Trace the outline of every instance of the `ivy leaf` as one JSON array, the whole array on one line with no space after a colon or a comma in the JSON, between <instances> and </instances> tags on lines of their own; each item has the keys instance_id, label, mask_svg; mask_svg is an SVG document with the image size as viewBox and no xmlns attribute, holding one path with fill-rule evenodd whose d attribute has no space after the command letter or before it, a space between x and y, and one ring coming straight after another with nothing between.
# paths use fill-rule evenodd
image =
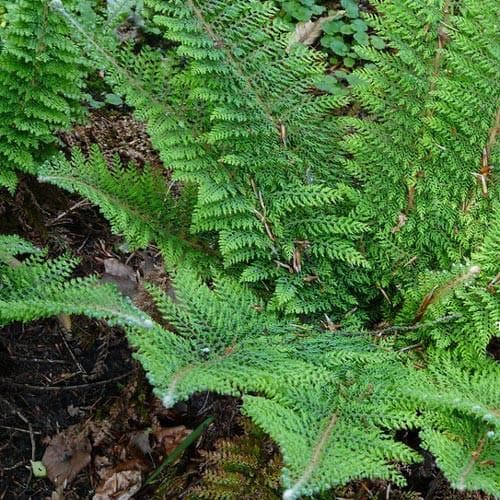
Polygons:
<instances>
[{"instance_id":1,"label":"ivy leaf","mask_svg":"<svg viewBox=\"0 0 500 500\"><path fill-rule=\"evenodd\" d=\"M310 20L312 16L321 14L325 9L325 7L317 5L312 1L300 2L296 0L289 1L283 2L282 6L284 10L288 15L297 20L305 22Z\"/></svg>"},{"instance_id":2,"label":"ivy leaf","mask_svg":"<svg viewBox=\"0 0 500 500\"><path fill-rule=\"evenodd\" d=\"M360 45L367 45L369 41L369 40L368 36L366 32L356 32L353 37Z\"/></svg>"},{"instance_id":3,"label":"ivy leaf","mask_svg":"<svg viewBox=\"0 0 500 500\"><path fill-rule=\"evenodd\" d=\"M105 95L105 102L109 104L119 106L123 104L123 102L122 98L118 95L111 93L109 93Z\"/></svg>"},{"instance_id":4,"label":"ivy leaf","mask_svg":"<svg viewBox=\"0 0 500 500\"><path fill-rule=\"evenodd\" d=\"M357 4L352 0L341 0L341 4L342 6L345 10L347 16L351 18L358 18L359 16L359 8Z\"/></svg>"},{"instance_id":5,"label":"ivy leaf","mask_svg":"<svg viewBox=\"0 0 500 500\"><path fill-rule=\"evenodd\" d=\"M360 32L367 31L368 27L367 25L363 20L359 19L354 19L351 24L355 29L356 31Z\"/></svg>"},{"instance_id":6,"label":"ivy leaf","mask_svg":"<svg viewBox=\"0 0 500 500\"><path fill-rule=\"evenodd\" d=\"M345 67L352 68L355 64L356 63L355 59L354 59L350 57L345 57L343 61Z\"/></svg>"},{"instance_id":7,"label":"ivy leaf","mask_svg":"<svg viewBox=\"0 0 500 500\"><path fill-rule=\"evenodd\" d=\"M340 29L341 33L346 34L351 34L355 32L356 31L354 27L352 25L348 24L344 24Z\"/></svg>"},{"instance_id":8,"label":"ivy leaf","mask_svg":"<svg viewBox=\"0 0 500 500\"><path fill-rule=\"evenodd\" d=\"M383 39L375 35L371 35L370 38L371 45L375 48L381 50L385 48L385 43Z\"/></svg>"},{"instance_id":9,"label":"ivy leaf","mask_svg":"<svg viewBox=\"0 0 500 500\"><path fill-rule=\"evenodd\" d=\"M325 23L324 22L323 28L324 32L328 34L335 34L340 32L342 27L345 24L341 21L335 20L333 20Z\"/></svg>"},{"instance_id":10,"label":"ivy leaf","mask_svg":"<svg viewBox=\"0 0 500 500\"><path fill-rule=\"evenodd\" d=\"M335 76L330 75L326 75L324 78L316 83L316 87L319 89L334 95L343 95L347 94L347 90L341 85Z\"/></svg>"},{"instance_id":11,"label":"ivy leaf","mask_svg":"<svg viewBox=\"0 0 500 500\"><path fill-rule=\"evenodd\" d=\"M331 49L334 53L341 56L345 56L348 54L349 50L348 46L347 46L341 38L336 38L330 37L329 43L328 43L327 47Z\"/></svg>"}]
</instances>

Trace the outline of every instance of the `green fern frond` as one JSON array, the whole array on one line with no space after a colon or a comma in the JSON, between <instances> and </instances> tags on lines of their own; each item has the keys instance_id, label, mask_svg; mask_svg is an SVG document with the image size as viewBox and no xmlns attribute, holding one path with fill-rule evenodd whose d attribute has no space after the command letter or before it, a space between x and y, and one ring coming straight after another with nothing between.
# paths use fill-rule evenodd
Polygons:
<instances>
[{"instance_id":1,"label":"green fern frond","mask_svg":"<svg viewBox=\"0 0 500 500\"><path fill-rule=\"evenodd\" d=\"M167 261L172 265L188 261L196 268L206 268L209 263L205 255L201 254L202 246L196 242L190 242L187 233L191 210L188 187L184 189L183 196L174 196L166 178L159 172L148 166L141 172L132 165L124 168L117 157L110 166L97 146L92 145L88 159L78 150L73 150L71 160L68 160L61 154L46 162L39 171L39 180L52 183L71 192L77 192L98 206L111 225L114 232L124 236L132 248L143 248L153 242L162 250Z\"/></svg>"},{"instance_id":2,"label":"green fern frond","mask_svg":"<svg viewBox=\"0 0 500 500\"><path fill-rule=\"evenodd\" d=\"M411 272L439 267L449 268L452 263L467 258L478 243L485 228L491 220L492 200L498 199L498 183L495 175L481 181L480 172L484 154L491 166L495 163L499 153L494 141L498 124L500 95L496 72L500 59L498 48L490 42L495 38L497 5L492 1L465 0L459 4L446 0L430 0L426 2L377 0L375 4L379 16L370 16L371 23L388 44L390 52L360 47L359 53L374 63L354 72L362 83L353 87L354 93L371 116L367 119L346 119L358 131L345 139L345 146L354 156L345 166L364 183L364 192L358 209L361 216L372 226L375 240L385 242L385 251L378 252L378 245L370 245L377 253L370 255L372 262L377 262L378 275L394 272L411 280ZM410 259L417 259L413 267L403 267Z\"/></svg>"},{"instance_id":3,"label":"green fern frond","mask_svg":"<svg viewBox=\"0 0 500 500\"><path fill-rule=\"evenodd\" d=\"M83 57L69 35L70 31L64 21L50 9L48 0L18 0L7 5L7 25L2 31L2 49L0 53L0 158L1 165L0 183L11 191L15 188L14 171L18 169L35 174L38 165L55 139L54 135L56 131L68 128L71 123L83 116L82 93L84 70Z\"/></svg>"},{"instance_id":4,"label":"green fern frond","mask_svg":"<svg viewBox=\"0 0 500 500\"><path fill-rule=\"evenodd\" d=\"M62 314L84 314L90 317L107 320L111 324L135 325L150 329L153 325L149 318L135 307L129 300L118 293L115 287L108 285L99 285L96 278L70 278L78 260L66 256L47 261L44 258L43 253L27 242L15 236L2 236L0 240L0 326L15 321L27 321ZM18 254L33 254L21 262L15 258Z\"/></svg>"},{"instance_id":5,"label":"green fern frond","mask_svg":"<svg viewBox=\"0 0 500 500\"><path fill-rule=\"evenodd\" d=\"M175 53L169 50L167 58L158 50L144 46L139 54L130 47L119 47L88 32L78 19L58 4L57 9L93 48L115 92L124 96L138 118L146 122L148 132L165 165L173 168L173 178L199 186L191 228L194 233L219 233L220 249L226 268L245 273L245 268L277 266L277 278L288 283L296 292L292 302L276 296L275 303L287 313L339 310L338 294L349 298L348 304L356 302L352 293L359 273L350 273L352 267L364 267L368 264L356 244L363 227L348 212L357 204L356 192L343 182L347 178L338 167L339 154L337 144L342 132L331 112L346 103L346 98L313 92L325 69L324 56L299 44L288 50L289 32L273 19L277 12L273 2L234 2L228 10L226 2L149 2L149 8L157 14L153 21L166 38L175 44ZM238 245L232 237L243 232L253 236ZM336 283L335 294L320 285L321 279ZM329 218L328 223L310 223L318 212ZM337 218L347 227L357 228L353 234L334 226ZM321 297L314 308L308 306L319 293ZM334 245L327 244L332 232L337 236ZM276 282L270 276L267 287L272 289ZM318 265L321 260L328 260L330 265ZM295 286L296 279L303 280L300 287ZM319 274L317 281L307 278Z\"/></svg>"},{"instance_id":6,"label":"green fern frond","mask_svg":"<svg viewBox=\"0 0 500 500\"><path fill-rule=\"evenodd\" d=\"M424 445L436 458L438 465L455 488L462 490L482 490L495 496L500 490L500 391L499 385L500 370L497 364L492 361L478 362L474 368L467 369L453 356L437 355L427 370L418 372L407 388L408 396L417 401L421 414L418 424L422 429L420 433Z\"/></svg>"}]
</instances>

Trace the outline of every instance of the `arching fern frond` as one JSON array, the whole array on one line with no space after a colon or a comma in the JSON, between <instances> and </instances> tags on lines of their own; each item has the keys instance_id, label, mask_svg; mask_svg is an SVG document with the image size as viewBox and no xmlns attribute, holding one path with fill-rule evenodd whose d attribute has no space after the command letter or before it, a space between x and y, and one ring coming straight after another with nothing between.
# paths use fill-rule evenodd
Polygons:
<instances>
[{"instance_id":1,"label":"arching fern frond","mask_svg":"<svg viewBox=\"0 0 500 500\"><path fill-rule=\"evenodd\" d=\"M107 162L97 146L92 145L88 159L78 150L73 150L71 160L68 160L61 154L46 162L39 171L39 179L44 182L50 182L71 192L77 192L98 206L103 214L109 221L114 232L124 236L132 248L143 248L154 242L162 251L169 264L174 265L189 261L195 268L206 269L210 261L201 251L204 247L188 237L188 230L191 212L190 189L185 187L182 196L174 195L171 184L163 174L147 165L143 171L132 165L123 167L117 157L111 165Z\"/></svg>"},{"instance_id":2,"label":"arching fern frond","mask_svg":"<svg viewBox=\"0 0 500 500\"><path fill-rule=\"evenodd\" d=\"M134 306L129 299L121 296L113 285L99 285L97 278L70 278L71 274L77 264L77 260L69 257L62 257L47 261L41 252L29 243L15 236L1 236L0 241L0 326L15 321L27 321L62 314L84 314L90 317L108 320L109 324L136 325L147 329L153 326L151 320ZM20 261L15 257L20 254L32 254L27 259Z\"/></svg>"}]
</instances>

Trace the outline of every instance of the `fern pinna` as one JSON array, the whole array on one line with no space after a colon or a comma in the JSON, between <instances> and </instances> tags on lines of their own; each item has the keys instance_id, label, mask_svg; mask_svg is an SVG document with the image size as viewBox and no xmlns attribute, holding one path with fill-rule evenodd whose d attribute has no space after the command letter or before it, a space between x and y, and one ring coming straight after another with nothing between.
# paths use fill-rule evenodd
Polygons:
<instances>
[{"instance_id":1,"label":"fern pinna","mask_svg":"<svg viewBox=\"0 0 500 500\"><path fill-rule=\"evenodd\" d=\"M2 31L2 44L0 55L0 185L13 190L16 184L15 169L36 174L38 165L47 157L49 146L55 142L54 132L67 128L71 123L83 116L82 91L84 73L83 56L69 36L69 28L59 15L50 9L48 0L26 0L7 3L7 25Z\"/></svg>"}]
</instances>

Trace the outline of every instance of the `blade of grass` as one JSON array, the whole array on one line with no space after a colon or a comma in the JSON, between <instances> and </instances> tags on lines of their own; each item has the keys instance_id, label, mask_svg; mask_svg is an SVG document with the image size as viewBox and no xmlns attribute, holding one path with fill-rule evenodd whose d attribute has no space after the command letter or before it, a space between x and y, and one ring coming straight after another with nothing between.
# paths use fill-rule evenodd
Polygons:
<instances>
[{"instance_id":1,"label":"blade of grass","mask_svg":"<svg viewBox=\"0 0 500 500\"><path fill-rule=\"evenodd\" d=\"M144 484L144 486L151 484L157 479L165 467L175 462L183 453L203 432L214 419L214 416L209 416L190 434L168 455L164 459L158 467L150 476Z\"/></svg>"}]
</instances>

